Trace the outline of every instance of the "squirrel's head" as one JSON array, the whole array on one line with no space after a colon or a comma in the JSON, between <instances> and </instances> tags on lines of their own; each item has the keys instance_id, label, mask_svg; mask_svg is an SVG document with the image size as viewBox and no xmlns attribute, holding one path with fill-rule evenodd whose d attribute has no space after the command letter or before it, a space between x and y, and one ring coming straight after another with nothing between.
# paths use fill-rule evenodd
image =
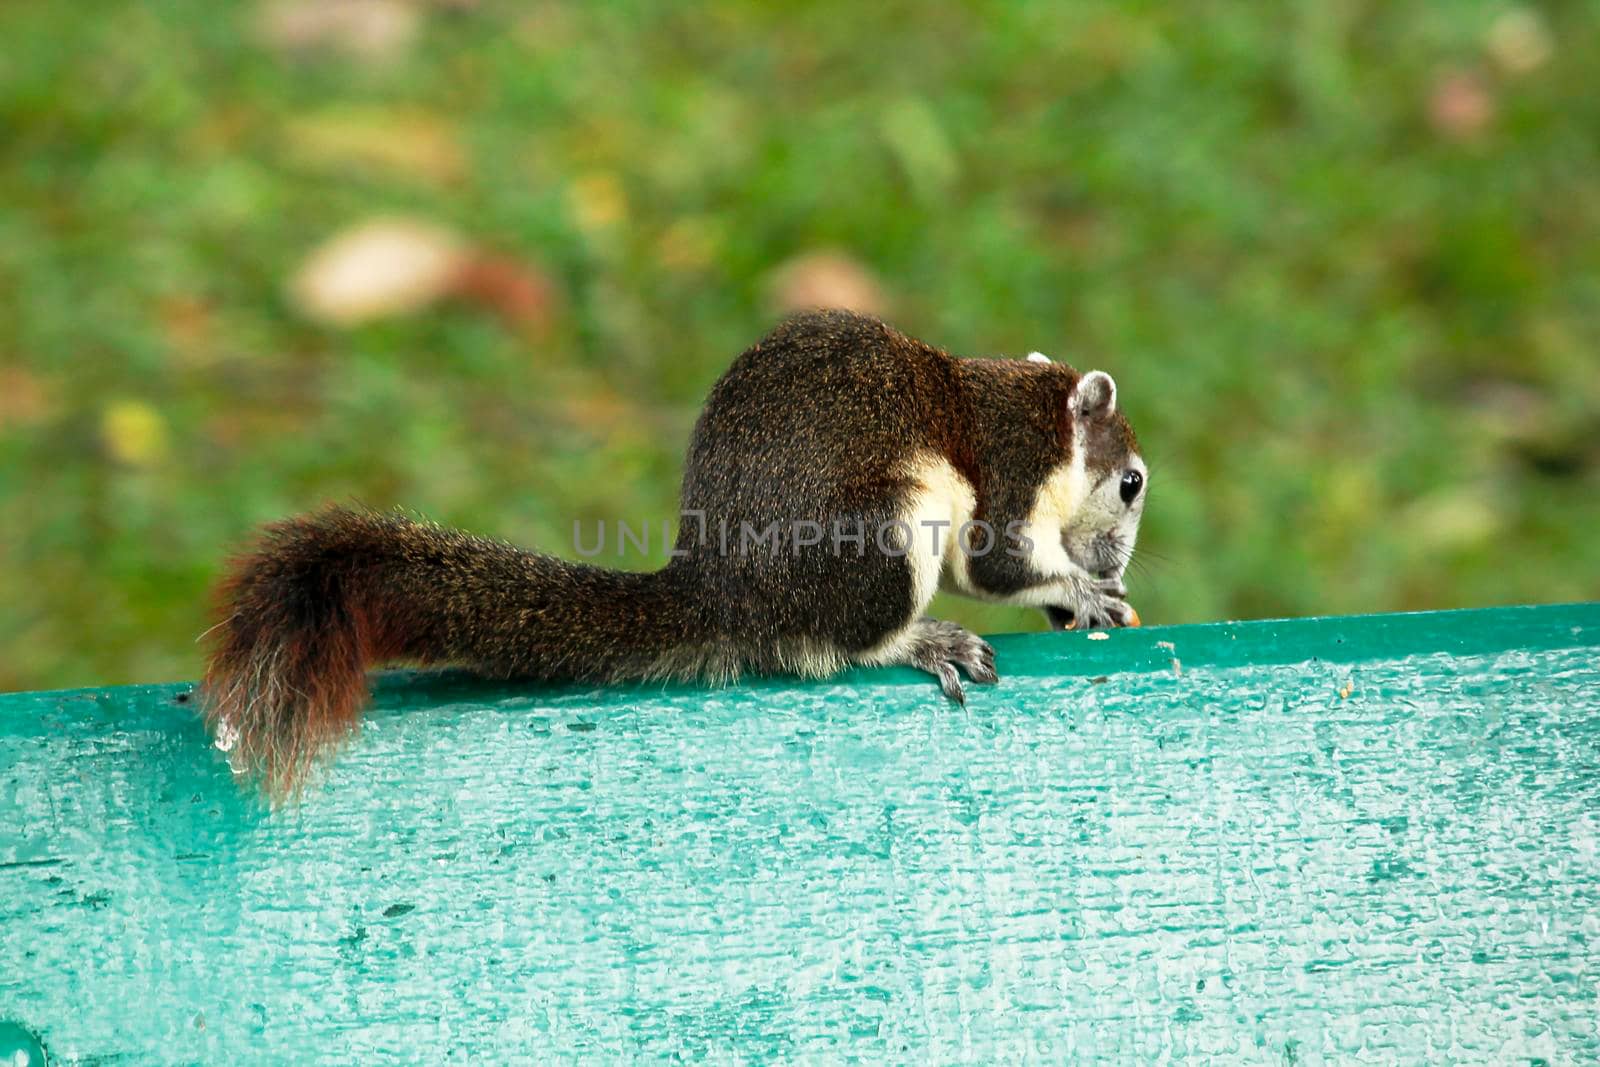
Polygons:
<instances>
[{"instance_id":1,"label":"squirrel's head","mask_svg":"<svg viewBox=\"0 0 1600 1067\"><path fill-rule=\"evenodd\" d=\"M1101 371L1091 371L1078 378L1068 398L1072 438L1072 471L1078 488L1076 506L1070 509L1062 534L1062 544L1073 561L1098 577L1121 577L1132 556L1147 493L1148 472L1131 427L1117 406L1117 388L1111 376Z\"/></svg>"}]
</instances>

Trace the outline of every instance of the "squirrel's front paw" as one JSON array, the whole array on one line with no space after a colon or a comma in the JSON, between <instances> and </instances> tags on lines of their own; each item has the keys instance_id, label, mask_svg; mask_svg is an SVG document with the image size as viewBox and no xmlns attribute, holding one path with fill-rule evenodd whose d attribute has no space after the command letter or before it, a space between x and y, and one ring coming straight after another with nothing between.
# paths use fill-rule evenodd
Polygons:
<instances>
[{"instance_id":1,"label":"squirrel's front paw","mask_svg":"<svg viewBox=\"0 0 1600 1067\"><path fill-rule=\"evenodd\" d=\"M1126 601L1127 588L1119 578L1105 578L1095 580L1072 604L1064 606L1047 606L1045 610L1053 629L1087 630L1135 626L1139 624L1138 615Z\"/></svg>"}]
</instances>

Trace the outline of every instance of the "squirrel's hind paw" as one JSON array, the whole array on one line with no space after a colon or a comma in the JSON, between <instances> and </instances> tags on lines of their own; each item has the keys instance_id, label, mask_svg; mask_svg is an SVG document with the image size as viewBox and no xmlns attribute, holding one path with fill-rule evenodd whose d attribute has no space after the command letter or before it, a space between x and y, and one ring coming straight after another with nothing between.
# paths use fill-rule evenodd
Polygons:
<instances>
[{"instance_id":1,"label":"squirrel's hind paw","mask_svg":"<svg viewBox=\"0 0 1600 1067\"><path fill-rule=\"evenodd\" d=\"M973 683L994 684L998 682L993 649L986 641L955 623L925 618L915 622L904 662L936 676L946 697L960 704L965 704L965 692L957 668L964 672Z\"/></svg>"}]
</instances>

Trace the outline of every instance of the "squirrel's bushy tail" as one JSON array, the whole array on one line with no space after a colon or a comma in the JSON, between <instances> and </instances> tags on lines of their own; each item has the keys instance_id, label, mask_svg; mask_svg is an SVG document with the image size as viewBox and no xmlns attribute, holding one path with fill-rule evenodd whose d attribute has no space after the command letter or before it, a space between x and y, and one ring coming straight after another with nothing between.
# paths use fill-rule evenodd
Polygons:
<instances>
[{"instance_id":1,"label":"squirrel's bushy tail","mask_svg":"<svg viewBox=\"0 0 1600 1067\"><path fill-rule=\"evenodd\" d=\"M267 526L256 545L233 562L221 586L202 694L207 723L239 772L258 775L274 798L295 792L319 753L344 738L357 723L367 696L366 669L388 661L463 665L492 677L599 682L705 673L708 663L696 647L701 637L695 611L672 568L649 574L612 571L547 556L396 515L334 508Z\"/></svg>"}]
</instances>

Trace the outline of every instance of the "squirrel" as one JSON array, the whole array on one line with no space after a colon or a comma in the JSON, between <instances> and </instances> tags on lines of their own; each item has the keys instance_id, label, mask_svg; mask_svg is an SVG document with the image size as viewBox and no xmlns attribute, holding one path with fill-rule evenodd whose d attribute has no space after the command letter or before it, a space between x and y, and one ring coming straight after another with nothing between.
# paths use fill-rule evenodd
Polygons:
<instances>
[{"instance_id":1,"label":"squirrel","mask_svg":"<svg viewBox=\"0 0 1600 1067\"><path fill-rule=\"evenodd\" d=\"M1148 472L1108 373L1076 371L1037 353L1020 359L957 358L863 314L821 310L789 319L739 356L712 389L692 433L682 486L682 522L670 562L656 572L623 572L542 554L403 516L336 506L266 526L253 546L232 561L217 589L217 618L200 695L207 723L241 775L256 774L274 798L296 792L320 754L354 730L367 695L366 670L387 662L462 666L492 678L595 683L680 680L727 684L745 674L825 677L851 665L908 665L933 674L950 700L966 700L958 668L974 683L998 682L992 647L960 625L923 616L940 587L989 601L1043 608L1056 629L1139 625L1123 584L1147 494Z\"/></svg>"}]
</instances>

